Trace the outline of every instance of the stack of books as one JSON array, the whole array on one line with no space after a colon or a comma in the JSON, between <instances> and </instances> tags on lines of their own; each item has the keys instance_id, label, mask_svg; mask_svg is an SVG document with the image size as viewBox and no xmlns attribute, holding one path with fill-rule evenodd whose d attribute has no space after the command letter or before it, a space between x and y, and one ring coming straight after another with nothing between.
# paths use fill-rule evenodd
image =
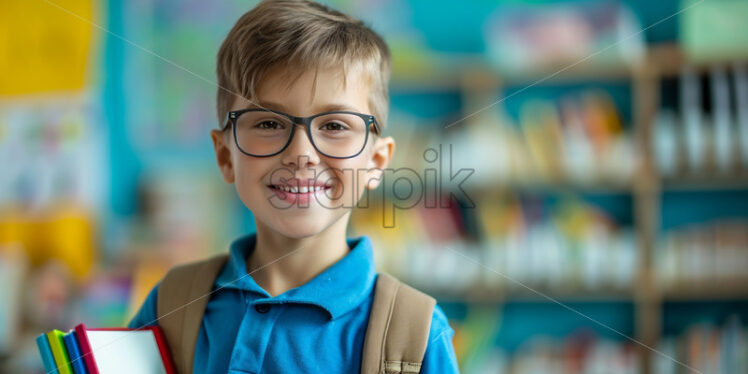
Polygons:
<instances>
[{"instance_id":1,"label":"stack of books","mask_svg":"<svg viewBox=\"0 0 748 374\"><path fill-rule=\"evenodd\" d=\"M748 169L748 63L735 63L728 67L719 64L705 67L706 73L691 67L683 67L677 80L667 80L663 82L663 97L676 96L679 101L665 104L658 114L654 124L652 145L656 164L661 175L667 178L677 178L681 176L720 175L727 177L745 176Z\"/></svg>"},{"instance_id":2,"label":"stack of books","mask_svg":"<svg viewBox=\"0 0 748 374\"><path fill-rule=\"evenodd\" d=\"M626 221L626 217L617 217L595 204L574 196L564 196L554 199L511 191L490 191L475 197L475 208L462 209L454 200L450 207L424 207L423 203L412 209L395 209L388 212L375 202L370 209L360 209L353 215L351 228L353 235L368 235L375 247L386 249L375 253L375 260L379 269L394 274L405 281L434 293L458 294L464 290L484 287L491 289L502 288L522 292L524 288L515 283L551 291L628 291L632 289L639 259L635 232ZM507 282L495 272L505 275L515 282ZM387 219L394 223L394 227L385 227ZM483 264L485 268L477 266L468 259Z\"/></svg>"},{"instance_id":3,"label":"stack of books","mask_svg":"<svg viewBox=\"0 0 748 374\"><path fill-rule=\"evenodd\" d=\"M658 242L658 247L655 253L657 284L667 291L681 291L689 292L701 287L708 289L717 285L723 290L729 285L733 285L740 290L748 289L748 275L745 270L748 265L748 220L719 220L706 224L697 224L685 226L665 232Z\"/></svg>"},{"instance_id":4,"label":"stack of books","mask_svg":"<svg viewBox=\"0 0 748 374\"><path fill-rule=\"evenodd\" d=\"M707 321L700 322L691 326L676 336L665 336L657 348L661 355L654 355L653 372L664 374L674 374L688 372L715 373L720 374L748 372L748 361L746 352L748 352L748 330L737 314L730 314L722 325Z\"/></svg>"},{"instance_id":5,"label":"stack of books","mask_svg":"<svg viewBox=\"0 0 748 374\"><path fill-rule=\"evenodd\" d=\"M80 324L66 333L59 330L54 330L38 336L36 340L46 373L75 374L113 374L124 373L169 374L176 373L166 341L160 328L156 326L150 326L137 329L115 328L104 328L88 329L84 324Z\"/></svg>"},{"instance_id":6,"label":"stack of books","mask_svg":"<svg viewBox=\"0 0 748 374\"><path fill-rule=\"evenodd\" d=\"M501 111L494 111L470 120L469 130L464 132L454 131L446 135L443 142L451 144L450 153L441 159L450 160L448 165L445 161L443 171L449 165L452 175L462 168L476 171L466 182L466 186L506 186L523 187L552 186L609 187L626 188L633 184L634 174L641 160L632 128L626 115L629 109L617 96L625 94L624 90L614 89L610 92L602 87L590 87L582 89L571 89L566 93L550 97L523 99ZM415 168L432 168L440 164L423 161L423 165L407 166ZM520 91L506 90L510 94Z\"/></svg>"}]
</instances>

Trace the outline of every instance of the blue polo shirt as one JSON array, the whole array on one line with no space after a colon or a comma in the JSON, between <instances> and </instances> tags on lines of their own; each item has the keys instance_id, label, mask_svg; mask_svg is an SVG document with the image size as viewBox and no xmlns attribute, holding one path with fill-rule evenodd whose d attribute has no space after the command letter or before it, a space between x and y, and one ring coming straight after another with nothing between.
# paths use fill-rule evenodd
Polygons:
<instances>
[{"instance_id":1,"label":"blue polo shirt","mask_svg":"<svg viewBox=\"0 0 748 374\"><path fill-rule=\"evenodd\" d=\"M262 373L356 373L360 371L362 349L374 293L374 286L377 275L374 266L372 244L367 235L347 240L350 250L348 254L305 284L273 297L258 285L246 269L246 259L254 249L256 234L251 234L235 240L230 247L230 259L217 277L214 288L224 287L212 294L206 308L196 347L193 372L198 373L230 373L237 374ZM454 332L438 304L433 313L428 342L421 373L459 373L452 341ZM158 285L156 285L128 327L133 328L155 323Z\"/></svg>"}]
</instances>

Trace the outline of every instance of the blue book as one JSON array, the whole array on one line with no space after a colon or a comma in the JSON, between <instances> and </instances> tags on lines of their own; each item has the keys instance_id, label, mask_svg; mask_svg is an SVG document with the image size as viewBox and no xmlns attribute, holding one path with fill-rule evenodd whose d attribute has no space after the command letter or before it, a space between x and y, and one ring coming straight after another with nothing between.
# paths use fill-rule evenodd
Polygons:
<instances>
[{"instance_id":1,"label":"blue book","mask_svg":"<svg viewBox=\"0 0 748 374\"><path fill-rule=\"evenodd\" d=\"M36 341L42 360L44 367L45 373L57 373L57 367L46 334L40 334L36 339Z\"/></svg>"},{"instance_id":2,"label":"blue book","mask_svg":"<svg viewBox=\"0 0 748 374\"><path fill-rule=\"evenodd\" d=\"M74 374L87 374L84 360L81 355L80 347L79 347L76 335L74 331L70 331L70 332L64 335L63 338L69 357L69 358Z\"/></svg>"}]
</instances>

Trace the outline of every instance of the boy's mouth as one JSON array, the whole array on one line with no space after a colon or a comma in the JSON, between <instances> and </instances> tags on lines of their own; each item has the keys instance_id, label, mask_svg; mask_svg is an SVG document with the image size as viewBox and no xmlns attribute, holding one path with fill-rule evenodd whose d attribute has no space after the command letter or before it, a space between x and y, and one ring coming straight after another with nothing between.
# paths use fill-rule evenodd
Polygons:
<instances>
[{"instance_id":1,"label":"boy's mouth","mask_svg":"<svg viewBox=\"0 0 748 374\"><path fill-rule=\"evenodd\" d=\"M304 206L308 206L312 199L317 199L321 197L318 195L326 194L328 189L332 189L332 185L311 181L308 183L298 183L295 181L289 181L293 184L282 183L284 184L270 184L266 186L274 193L277 198L294 205L299 204Z\"/></svg>"},{"instance_id":2,"label":"boy's mouth","mask_svg":"<svg viewBox=\"0 0 748 374\"><path fill-rule=\"evenodd\" d=\"M332 188L332 185L325 184L319 183L301 184L296 184L292 185L286 184L271 184L267 186L272 189L294 194L301 194L314 193L320 191L324 191Z\"/></svg>"}]
</instances>

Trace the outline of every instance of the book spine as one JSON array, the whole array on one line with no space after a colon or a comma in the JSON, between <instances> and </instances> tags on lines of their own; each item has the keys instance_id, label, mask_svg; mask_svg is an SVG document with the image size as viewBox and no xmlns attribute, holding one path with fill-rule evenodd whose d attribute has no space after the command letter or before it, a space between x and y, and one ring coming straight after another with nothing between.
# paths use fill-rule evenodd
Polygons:
<instances>
[{"instance_id":1,"label":"book spine","mask_svg":"<svg viewBox=\"0 0 748 374\"><path fill-rule=\"evenodd\" d=\"M57 366L58 372L61 374L73 374L70 365L70 361L62 338L63 334L60 330L54 330L47 333L47 337Z\"/></svg>"},{"instance_id":2,"label":"book spine","mask_svg":"<svg viewBox=\"0 0 748 374\"><path fill-rule=\"evenodd\" d=\"M86 328L84 324L78 324L74 330L78 339L79 346L81 354L84 359L88 373L91 374L99 374L98 368L96 364L92 349L86 333Z\"/></svg>"},{"instance_id":3,"label":"book spine","mask_svg":"<svg viewBox=\"0 0 748 374\"><path fill-rule=\"evenodd\" d=\"M735 104L737 111L738 132L741 155L741 163L743 168L748 168L748 67L744 64L736 63L733 67L734 74Z\"/></svg>"},{"instance_id":4,"label":"book spine","mask_svg":"<svg viewBox=\"0 0 748 374\"><path fill-rule=\"evenodd\" d=\"M85 363L81 355L76 336L74 331L71 331L63 337L63 340L67 349L69 357L74 374L88 374L85 367Z\"/></svg>"},{"instance_id":5,"label":"book spine","mask_svg":"<svg viewBox=\"0 0 748 374\"><path fill-rule=\"evenodd\" d=\"M686 67L681 71L681 107L685 129L685 141L688 158L688 167L690 171L695 172L701 171L705 160L704 153L704 135L703 114L701 104L701 96L698 76L692 68Z\"/></svg>"},{"instance_id":6,"label":"book spine","mask_svg":"<svg viewBox=\"0 0 748 374\"><path fill-rule=\"evenodd\" d=\"M734 150L732 117L730 111L729 86L727 73L723 67L719 66L715 66L711 68L712 111L714 126L714 150L715 164L721 172L727 172L731 167L732 158L734 154Z\"/></svg>"},{"instance_id":7,"label":"book spine","mask_svg":"<svg viewBox=\"0 0 748 374\"><path fill-rule=\"evenodd\" d=\"M47 336L46 334L40 334L36 339L37 346L42 360L45 372L48 374L56 373L57 369Z\"/></svg>"}]
</instances>

